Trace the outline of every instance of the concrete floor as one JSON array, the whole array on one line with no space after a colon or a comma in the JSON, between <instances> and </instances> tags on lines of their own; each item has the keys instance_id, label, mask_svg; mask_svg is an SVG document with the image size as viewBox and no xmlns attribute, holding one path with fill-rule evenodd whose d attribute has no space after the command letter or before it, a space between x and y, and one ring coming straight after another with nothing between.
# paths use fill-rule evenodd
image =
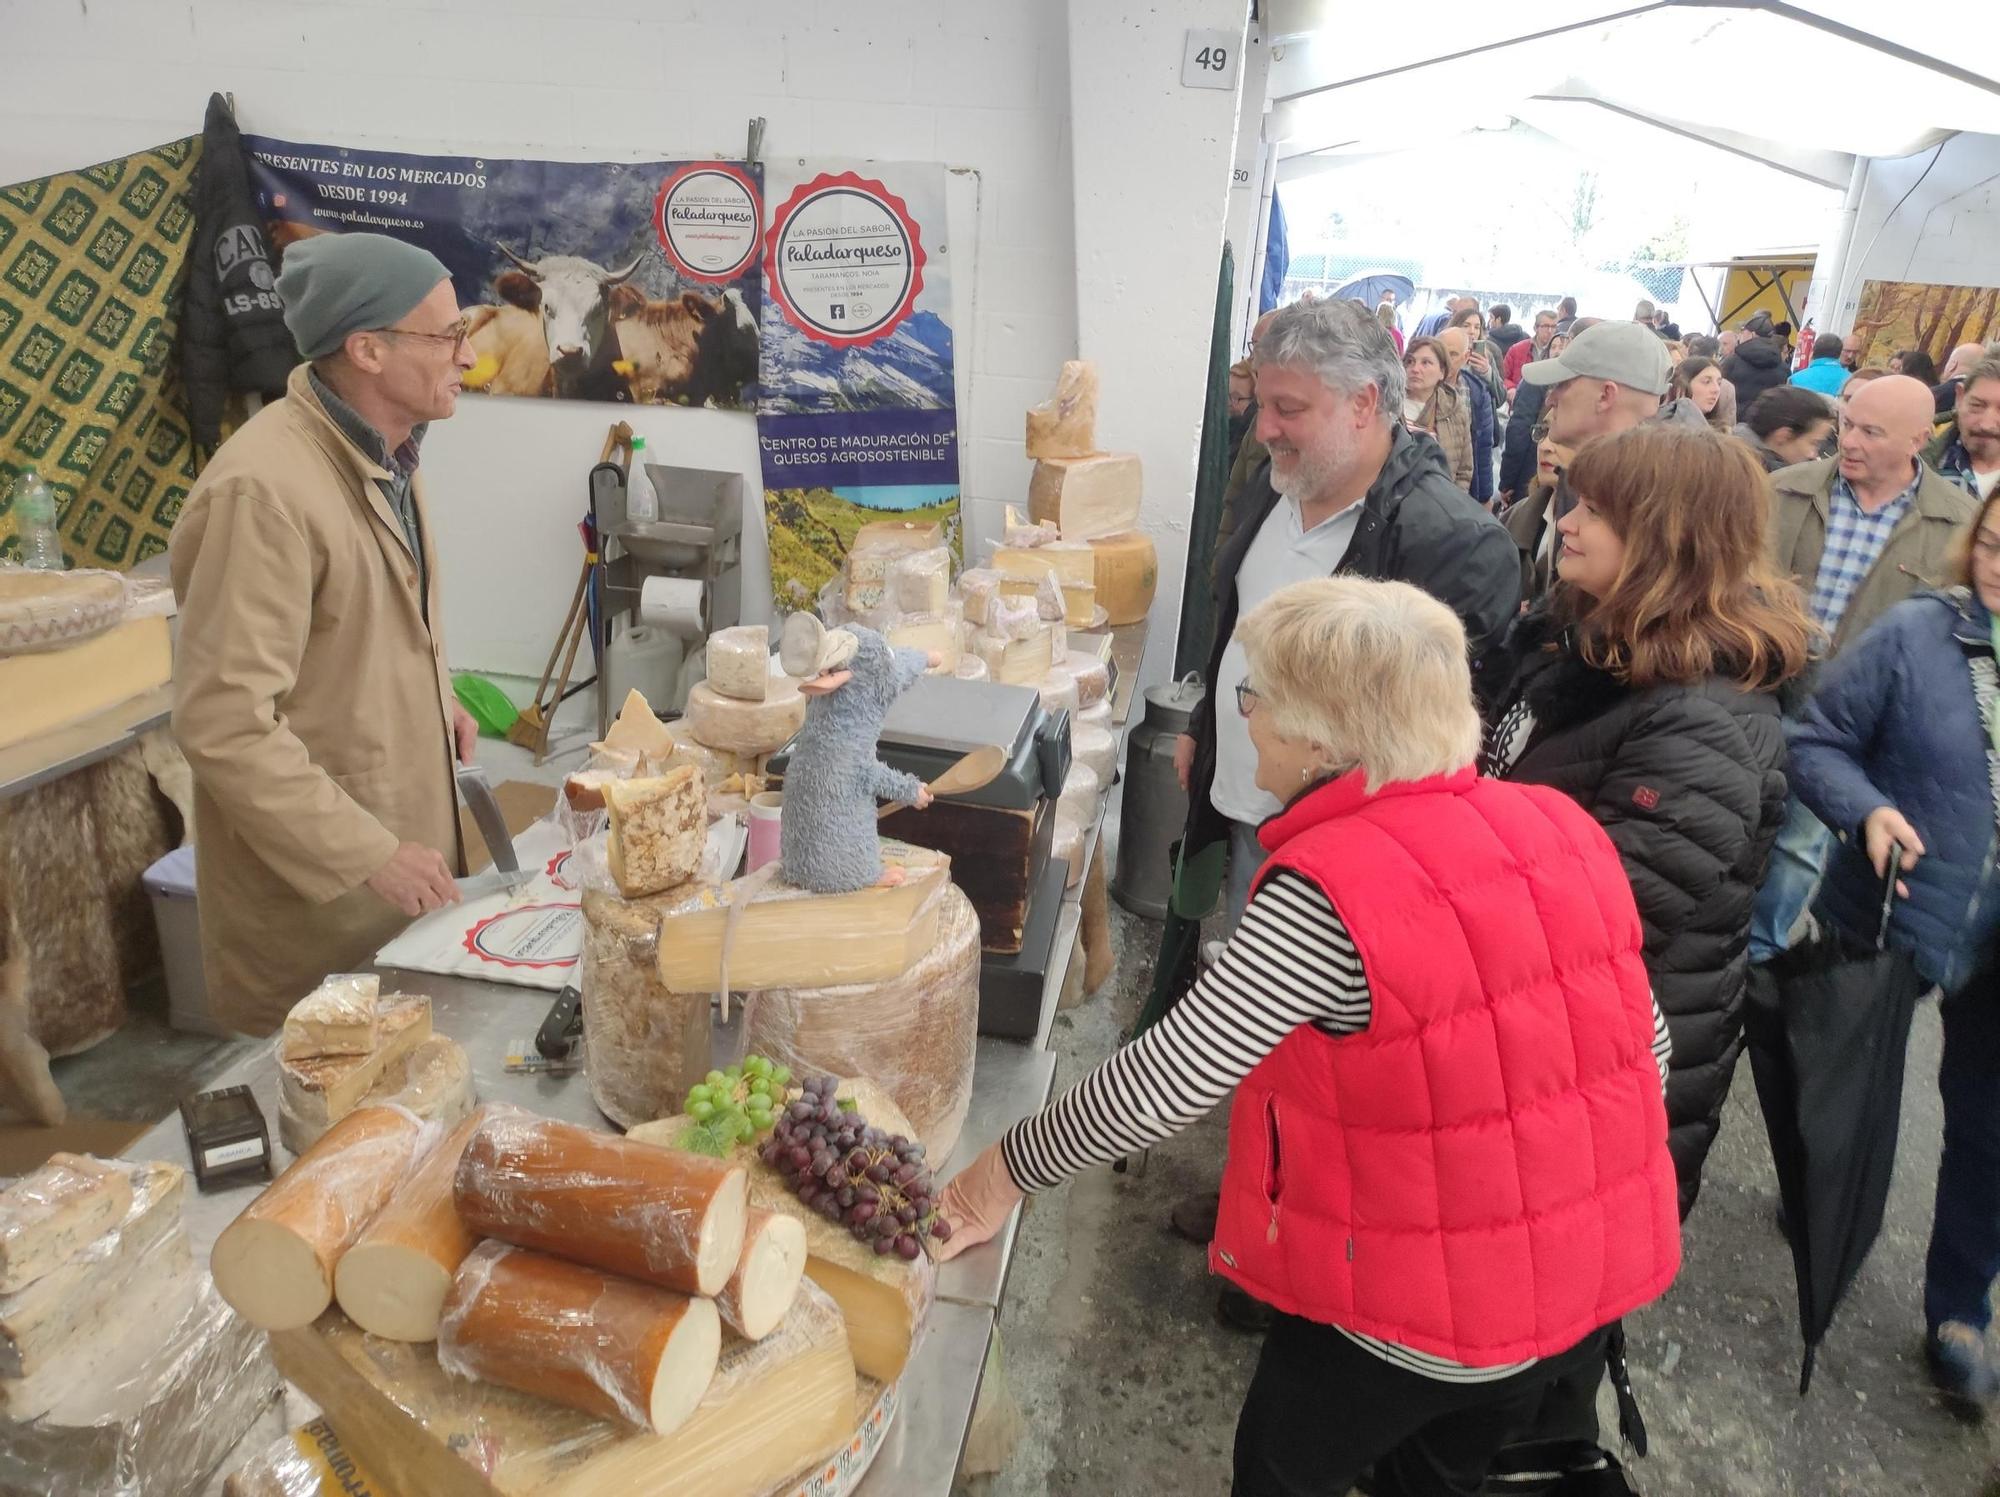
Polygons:
<instances>
[{"instance_id":1,"label":"concrete floor","mask_svg":"<svg viewBox=\"0 0 2000 1497\"><path fill-rule=\"evenodd\" d=\"M1788 1250L1774 1228L1776 1188L1748 1066L1742 1066L1686 1237L1683 1274L1665 1299L1629 1320L1634 1381L1652 1439L1651 1457L1630 1463L1637 1486L1651 1497L1851 1497L1920 1492L1933 1497L2000 1497L2000 1425L1968 1426L1949 1415L1931 1394L1920 1359L1920 1284L1939 1141L1937 1012L1929 1006L1918 1013L1910 1051L1899 1165L1884 1231L1834 1324L1807 1399L1797 1397L1796 1293ZM1223 1110L1153 1152L1145 1174L1098 1170L1030 1203L1000 1323L1009 1384L1024 1413L1025 1433L1001 1474L966 1483L973 1497L1039 1497L1043 1494L1219 1494L1228 1491L1233 1423L1257 1356L1257 1341L1219 1326L1203 1253L1166 1230L1171 1204L1216 1179L1226 1139ZM1116 1045L1147 990L1159 927L1113 906L1118 973L1097 998L1058 1018L1053 1039L1063 1089Z\"/></svg>"}]
</instances>

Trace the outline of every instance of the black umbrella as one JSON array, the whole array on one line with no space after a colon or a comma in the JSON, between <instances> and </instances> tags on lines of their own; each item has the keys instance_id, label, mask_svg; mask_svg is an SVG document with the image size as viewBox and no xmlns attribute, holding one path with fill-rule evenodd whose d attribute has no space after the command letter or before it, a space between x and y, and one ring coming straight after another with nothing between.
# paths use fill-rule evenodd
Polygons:
<instances>
[{"instance_id":1,"label":"black umbrella","mask_svg":"<svg viewBox=\"0 0 2000 1497\"><path fill-rule=\"evenodd\" d=\"M1795 1267L1804 1350L1799 1393L1808 1391L1818 1349L1840 1301L1873 1245L1883 1219L1896 1152L1907 1042L1916 1000L1927 986L1905 954L1885 949L1902 849L1893 848L1873 950L1827 934L1752 970L1744 1016L1753 1072L1772 1150Z\"/></svg>"}]
</instances>

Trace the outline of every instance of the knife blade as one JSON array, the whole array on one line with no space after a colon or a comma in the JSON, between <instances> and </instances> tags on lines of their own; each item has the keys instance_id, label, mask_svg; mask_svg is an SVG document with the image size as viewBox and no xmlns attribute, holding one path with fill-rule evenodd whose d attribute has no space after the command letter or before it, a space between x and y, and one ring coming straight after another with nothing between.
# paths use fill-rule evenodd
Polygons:
<instances>
[{"instance_id":1,"label":"knife blade","mask_svg":"<svg viewBox=\"0 0 2000 1497\"><path fill-rule=\"evenodd\" d=\"M532 875L524 871L496 869L454 880L463 900L470 901L519 888L529 882Z\"/></svg>"},{"instance_id":2,"label":"knife blade","mask_svg":"<svg viewBox=\"0 0 2000 1497\"><path fill-rule=\"evenodd\" d=\"M519 871L519 861L502 811L481 765L457 766L456 779L458 788L473 816L491 856L495 870L512 874Z\"/></svg>"}]
</instances>

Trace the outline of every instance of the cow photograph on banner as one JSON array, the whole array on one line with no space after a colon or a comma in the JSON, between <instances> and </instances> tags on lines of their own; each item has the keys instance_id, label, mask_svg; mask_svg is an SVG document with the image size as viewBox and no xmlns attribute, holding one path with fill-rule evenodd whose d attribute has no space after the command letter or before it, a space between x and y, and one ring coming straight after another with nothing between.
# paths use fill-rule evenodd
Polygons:
<instances>
[{"instance_id":1,"label":"cow photograph on banner","mask_svg":"<svg viewBox=\"0 0 2000 1497\"><path fill-rule=\"evenodd\" d=\"M462 381L467 390L486 394L744 410L756 403L764 218L761 168L753 162L574 163L433 156L309 145L245 135L256 200L274 251L314 234L355 230L389 234L430 250L449 269L477 362Z\"/></svg>"},{"instance_id":2,"label":"cow photograph on banner","mask_svg":"<svg viewBox=\"0 0 2000 1497\"><path fill-rule=\"evenodd\" d=\"M896 520L938 524L955 555L960 553L960 495L950 279L944 231L946 174L943 166L871 162L853 166L792 160L767 163L761 387L757 408L774 604L782 611L813 607L838 572L857 531L871 521Z\"/></svg>"}]
</instances>

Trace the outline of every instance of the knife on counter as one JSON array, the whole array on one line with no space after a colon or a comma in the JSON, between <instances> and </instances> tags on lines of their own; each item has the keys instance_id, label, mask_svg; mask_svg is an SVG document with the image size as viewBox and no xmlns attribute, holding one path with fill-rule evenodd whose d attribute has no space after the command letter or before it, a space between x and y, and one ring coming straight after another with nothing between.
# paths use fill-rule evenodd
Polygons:
<instances>
[{"instance_id":1,"label":"knife on counter","mask_svg":"<svg viewBox=\"0 0 2000 1497\"><path fill-rule=\"evenodd\" d=\"M469 901L500 892L513 890L528 882L532 875L520 869L518 856L504 817L483 767L475 765L456 766L456 782L460 794L469 809L492 858L493 867L489 870L455 880L462 898Z\"/></svg>"}]
</instances>

